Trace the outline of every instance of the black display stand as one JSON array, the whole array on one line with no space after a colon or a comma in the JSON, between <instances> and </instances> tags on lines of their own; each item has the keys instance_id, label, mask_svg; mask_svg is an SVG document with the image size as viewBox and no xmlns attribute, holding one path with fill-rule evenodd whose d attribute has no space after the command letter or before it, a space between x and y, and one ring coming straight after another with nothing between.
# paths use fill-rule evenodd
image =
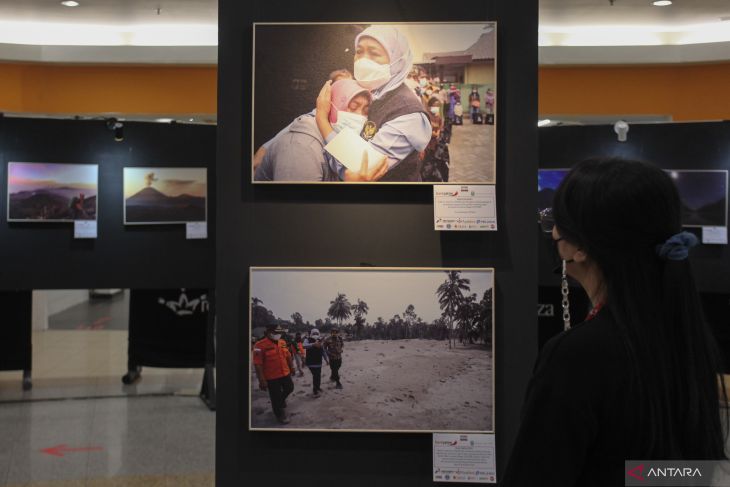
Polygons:
<instances>
[{"instance_id":1,"label":"black display stand","mask_svg":"<svg viewBox=\"0 0 730 487\"><path fill-rule=\"evenodd\" d=\"M27 302L27 317L15 320L5 312L0 320L0 348L7 344L11 352L0 352L0 361L7 361L23 353L21 363L12 367L25 371L24 387L30 387L31 289L141 288L162 289L180 287L213 289L215 282L215 250L216 190L215 155L216 128L212 126L131 122L124 122L124 140L116 143L104 120L55 120L0 117L0 291L23 289L23 298L13 305ZM99 165L98 239L74 240L72 223L7 223L7 162L86 163ZM123 221L123 168L135 166L170 167L208 167L208 239L186 240L185 224L124 226ZM11 347L4 334L24 337L21 346Z\"/></svg>"},{"instance_id":2,"label":"black display stand","mask_svg":"<svg viewBox=\"0 0 730 487\"><path fill-rule=\"evenodd\" d=\"M626 142L619 142L612 125L548 127L539 129L540 168L567 168L584 159L595 157L622 157L649 161L665 169L704 170L730 170L730 121L716 122L684 123L631 124ZM690 257L704 306L705 317L712 328L723 355L725 371L730 371L730 269L730 245L700 245L691 250ZM554 275L552 271L555 264L554 248L548 239L538 239L538 252L540 265L539 278L541 293L554 296L559 292L559 276ZM540 344L559 331L552 322L545 326L541 323ZM585 300L585 295L578 289L574 297ZM701 230L697 228L687 228L692 232L701 237ZM573 323L579 323L583 316L574 316Z\"/></svg>"},{"instance_id":3,"label":"black display stand","mask_svg":"<svg viewBox=\"0 0 730 487\"><path fill-rule=\"evenodd\" d=\"M273 433L247 431L250 346L248 342L248 270L250 266L357 266L364 262L375 266L495 267L495 343L496 401L495 408L498 473L503 472L519 425L519 412L536 354L537 259L535 252L537 141L537 1L467 1L454 8L414 1L375 1L359 7L351 3L313 2L244 2L219 0L219 78L217 292L218 350L217 486L234 486L255 484L303 486L340 483L352 486L422 486L432 484L432 442L429 434L329 433ZM497 178L498 232L434 232L431 186L255 186L250 183L251 117L253 22L353 21L498 21L498 121ZM271 63L287 62L273 57Z\"/></svg>"},{"instance_id":4,"label":"black display stand","mask_svg":"<svg viewBox=\"0 0 730 487\"><path fill-rule=\"evenodd\" d=\"M32 291L2 291L0 295L0 307L3 316L0 328L0 370L6 371L23 370L22 389L29 390L32 386L31 378L32 360Z\"/></svg>"},{"instance_id":5,"label":"black display stand","mask_svg":"<svg viewBox=\"0 0 730 487\"><path fill-rule=\"evenodd\" d=\"M140 379L143 366L167 368L204 368L204 374L201 386L200 397L211 410L215 410L215 385L213 372L215 365L214 334L214 317L212 292L208 289L190 289L148 290L130 289L128 356L127 372L122 378L123 383L129 385Z\"/></svg>"},{"instance_id":6,"label":"black display stand","mask_svg":"<svg viewBox=\"0 0 730 487\"><path fill-rule=\"evenodd\" d=\"M124 122L124 141L115 143L113 132L108 129L104 120L85 121L11 118L0 117L0 273L0 289L56 289L129 288L161 289L172 288L214 288L215 263L216 176L214 163L216 130L215 126L129 122ZM86 163L99 165L98 239L73 239L73 223L7 223L7 162ZM124 226L123 221L123 168L136 166L169 167L208 167L208 239L186 240L185 224Z\"/></svg>"},{"instance_id":7,"label":"black display stand","mask_svg":"<svg viewBox=\"0 0 730 487\"><path fill-rule=\"evenodd\" d=\"M730 170L730 121L717 122L642 124L631 124L626 142L619 142L611 125L587 126L546 127L539 130L540 168L568 168L581 160L593 157L609 157L616 156L649 161L664 169L721 169ZM730 245L699 245L689 253L700 292L730 293ZM547 246L541 248L540 285L558 282L550 275L551 266ZM701 237L700 228L687 229Z\"/></svg>"}]
</instances>

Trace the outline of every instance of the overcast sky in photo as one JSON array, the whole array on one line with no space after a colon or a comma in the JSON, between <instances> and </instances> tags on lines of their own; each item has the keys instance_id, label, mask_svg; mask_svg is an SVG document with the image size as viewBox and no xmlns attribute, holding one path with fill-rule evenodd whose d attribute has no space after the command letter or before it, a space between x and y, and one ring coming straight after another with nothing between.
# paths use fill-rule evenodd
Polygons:
<instances>
[{"instance_id":1,"label":"overcast sky in photo","mask_svg":"<svg viewBox=\"0 0 730 487\"><path fill-rule=\"evenodd\" d=\"M313 324L316 319L325 319L331 302L340 293L345 293L351 304L355 304L358 298L368 303L369 311L366 320L372 324L379 316L388 321L395 314L402 314L409 304L414 304L416 314L429 323L441 316L436 289L448 278L444 270L377 270L347 270L283 269L277 270L259 269L252 272L251 295L262 300L264 306L272 311L276 317L288 320L294 312L300 312L305 322L309 321ZM486 290L493 287L493 274L491 270L463 271L461 277L470 280L471 293L476 293L480 300Z\"/></svg>"}]
</instances>

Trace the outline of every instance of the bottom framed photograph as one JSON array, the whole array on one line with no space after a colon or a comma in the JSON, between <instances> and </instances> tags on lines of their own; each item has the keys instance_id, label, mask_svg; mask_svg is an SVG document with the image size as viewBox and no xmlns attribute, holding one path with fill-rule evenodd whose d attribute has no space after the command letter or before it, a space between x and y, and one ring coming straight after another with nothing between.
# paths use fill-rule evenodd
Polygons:
<instances>
[{"instance_id":1,"label":"bottom framed photograph","mask_svg":"<svg viewBox=\"0 0 730 487\"><path fill-rule=\"evenodd\" d=\"M494 376L494 270L490 268L342 268L251 267L250 272L250 294L249 429L254 430L285 431L431 432L494 432Z\"/></svg>"}]
</instances>

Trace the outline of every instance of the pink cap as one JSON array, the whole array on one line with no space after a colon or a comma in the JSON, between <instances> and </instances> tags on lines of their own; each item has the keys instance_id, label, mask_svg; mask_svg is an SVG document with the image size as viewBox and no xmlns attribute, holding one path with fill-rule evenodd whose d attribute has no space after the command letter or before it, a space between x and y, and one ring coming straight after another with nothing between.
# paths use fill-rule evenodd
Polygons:
<instances>
[{"instance_id":1,"label":"pink cap","mask_svg":"<svg viewBox=\"0 0 730 487\"><path fill-rule=\"evenodd\" d=\"M337 110L347 110L349 104L354 97L360 94L366 94L369 100L371 99L371 95L369 91L361 86L354 79L341 79L332 84L331 99L332 106L330 110L329 117L330 123L335 123L337 120Z\"/></svg>"}]
</instances>

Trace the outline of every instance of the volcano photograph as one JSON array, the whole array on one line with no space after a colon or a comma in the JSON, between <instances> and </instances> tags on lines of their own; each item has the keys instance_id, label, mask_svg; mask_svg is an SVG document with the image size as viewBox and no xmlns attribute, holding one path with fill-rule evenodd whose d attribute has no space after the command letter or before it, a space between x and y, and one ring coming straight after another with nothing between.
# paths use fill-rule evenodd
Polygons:
<instances>
[{"instance_id":1,"label":"volcano photograph","mask_svg":"<svg viewBox=\"0 0 730 487\"><path fill-rule=\"evenodd\" d=\"M124 168L124 224L168 224L207 221L207 168L161 168L145 167L143 168Z\"/></svg>"},{"instance_id":2,"label":"volcano photograph","mask_svg":"<svg viewBox=\"0 0 730 487\"><path fill-rule=\"evenodd\" d=\"M541 211L552 206L553 198L558 187L569 171L569 169L538 169L538 211Z\"/></svg>"},{"instance_id":3,"label":"volcano photograph","mask_svg":"<svg viewBox=\"0 0 730 487\"><path fill-rule=\"evenodd\" d=\"M669 170L667 172L677 186L682 206L682 222L684 227L718 226L727 226L728 192L728 170Z\"/></svg>"},{"instance_id":4,"label":"volcano photograph","mask_svg":"<svg viewBox=\"0 0 730 487\"><path fill-rule=\"evenodd\" d=\"M8 167L8 222L69 222L77 220L97 220L98 165L88 164L69 164L9 162Z\"/></svg>"}]
</instances>

